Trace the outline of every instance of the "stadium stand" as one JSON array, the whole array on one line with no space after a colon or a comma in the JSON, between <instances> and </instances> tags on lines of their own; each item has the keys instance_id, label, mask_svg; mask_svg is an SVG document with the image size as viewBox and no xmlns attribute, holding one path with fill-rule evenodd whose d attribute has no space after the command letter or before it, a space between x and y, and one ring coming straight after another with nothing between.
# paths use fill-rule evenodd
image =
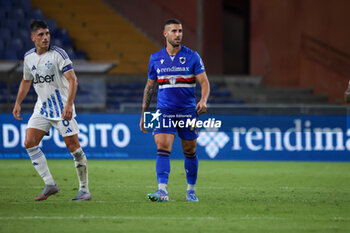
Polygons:
<instances>
[{"instance_id":1,"label":"stadium stand","mask_svg":"<svg viewBox=\"0 0 350 233\"><path fill-rule=\"evenodd\" d=\"M119 65L115 69L111 69L111 73L128 74L143 74L147 72L148 64L148 60L151 53L158 50L159 46L154 43L100 0L77 0L73 1L67 0L53 0L49 1L41 0L32 0L33 6L40 7L47 16L56 20L58 26L66 29L78 49L86 51L88 59L94 61L118 61ZM64 38L64 35L54 35L59 38Z\"/></svg>"},{"instance_id":2,"label":"stadium stand","mask_svg":"<svg viewBox=\"0 0 350 233\"><path fill-rule=\"evenodd\" d=\"M82 51L76 51L66 31L57 27L55 20L46 18L41 9L37 9L33 8L29 0L0 0L0 60L23 60L24 53L33 47L33 43L30 39L30 29L29 31L30 24L33 19L43 19L47 21L52 35L52 44L63 47L65 49L72 59L86 59L86 53Z\"/></svg>"},{"instance_id":3,"label":"stadium stand","mask_svg":"<svg viewBox=\"0 0 350 233\"><path fill-rule=\"evenodd\" d=\"M149 56L153 52L160 48L100 0L78 0L74 1L62 0L53 0L49 1L37 0L31 0L35 10L29 0L0 0L0 59L13 60L21 60L25 51L33 46L32 41L28 38L30 19L46 19L52 33L52 44L64 48L72 59L89 58L90 63L82 64L74 62L74 66L79 78L79 89L77 95L77 107L80 112L94 110L100 112L124 112L127 106L131 106L138 111L142 101ZM224 106L258 104L326 104L328 100L327 95L315 96L311 88L273 88L265 87L262 83L262 77L238 76L217 76L209 75L211 86L211 93L208 104ZM21 64L15 62L13 63L3 63L4 67L0 67L0 109L10 110L15 100L22 71ZM35 103L36 95L33 88L31 88L24 102L24 109L30 110ZM97 63L105 60L110 61L119 61L117 67L111 63ZM197 98L200 99L200 88L197 84ZM152 104L156 102L156 92ZM75 46L82 50L74 50ZM92 79L88 74L94 74ZM5 67L12 64L12 68Z\"/></svg>"}]
</instances>

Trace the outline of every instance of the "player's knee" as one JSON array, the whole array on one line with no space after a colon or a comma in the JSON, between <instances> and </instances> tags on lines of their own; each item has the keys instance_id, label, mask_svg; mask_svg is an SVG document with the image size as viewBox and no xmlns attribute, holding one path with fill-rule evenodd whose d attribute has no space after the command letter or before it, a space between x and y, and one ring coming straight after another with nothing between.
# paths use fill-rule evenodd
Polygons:
<instances>
[{"instance_id":1,"label":"player's knee","mask_svg":"<svg viewBox=\"0 0 350 233\"><path fill-rule=\"evenodd\" d=\"M184 152L184 156L187 158L190 158L191 159L196 157L196 151L195 151L191 153Z\"/></svg>"},{"instance_id":2,"label":"player's knee","mask_svg":"<svg viewBox=\"0 0 350 233\"><path fill-rule=\"evenodd\" d=\"M75 143L69 143L71 144L67 144L67 147L70 152L73 152L80 148L80 145Z\"/></svg>"},{"instance_id":3,"label":"player's knee","mask_svg":"<svg viewBox=\"0 0 350 233\"><path fill-rule=\"evenodd\" d=\"M27 149L32 148L38 145L39 143L38 144L35 140L31 139L26 139L24 143L25 148Z\"/></svg>"},{"instance_id":4,"label":"player's knee","mask_svg":"<svg viewBox=\"0 0 350 233\"><path fill-rule=\"evenodd\" d=\"M183 145L183 150L184 154L195 154L196 150L196 146L194 145Z\"/></svg>"},{"instance_id":5,"label":"player's knee","mask_svg":"<svg viewBox=\"0 0 350 233\"><path fill-rule=\"evenodd\" d=\"M167 143L159 142L157 144L157 148L158 150L162 150L171 151L171 145L170 147Z\"/></svg>"}]
</instances>

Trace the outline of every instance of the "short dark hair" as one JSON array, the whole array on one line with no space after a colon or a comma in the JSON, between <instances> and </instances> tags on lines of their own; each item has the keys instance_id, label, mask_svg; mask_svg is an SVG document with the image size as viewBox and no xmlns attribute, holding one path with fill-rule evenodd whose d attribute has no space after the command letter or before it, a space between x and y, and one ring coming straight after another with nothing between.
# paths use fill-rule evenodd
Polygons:
<instances>
[{"instance_id":1,"label":"short dark hair","mask_svg":"<svg viewBox=\"0 0 350 233\"><path fill-rule=\"evenodd\" d=\"M31 22L30 29L31 33L33 33L35 32L39 29L47 29L48 27L47 23L45 21L41 20L34 20Z\"/></svg>"},{"instance_id":2,"label":"short dark hair","mask_svg":"<svg viewBox=\"0 0 350 233\"><path fill-rule=\"evenodd\" d=\"M175 19L170 19L168 20L167 20L164 26L170 25L173 24L183 24L179 21L181 20Z\"/></svg>"}]
</instances>

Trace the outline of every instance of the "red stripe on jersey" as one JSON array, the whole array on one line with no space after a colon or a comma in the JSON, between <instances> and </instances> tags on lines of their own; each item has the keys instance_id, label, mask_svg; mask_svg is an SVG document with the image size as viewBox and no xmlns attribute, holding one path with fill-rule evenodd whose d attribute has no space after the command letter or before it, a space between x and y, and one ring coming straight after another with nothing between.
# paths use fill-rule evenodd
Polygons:
<instances>
[{"instance_id":1,"label":"red stripe on jersey","mask_svg":"<svg viewBox=\"0 0 350 233\"><path fill-rule=\"evenodd\" d=\"M196 77L191 77L193 78L176 78L176 81L182 81L189 82L197 80L196 79Z\"/></svg>"},{"instance_id":2,"label":"red stripe on jersey","mask_svg":"<svg viewBox=\"0 0 350 233\"><path fill-rule=\"evenodd\" d=\"M159 82L157 83L162 83L170 80L167 78L165 79L160 79L156 80Z\"/></svg>"},{"instance_id":3,"label":"red stripe on jersey","mask_svg":"<svg viewBox=\"0 0 350 233\"><path fill-rule=\"evenodd\" d=\"M193 78L176 78L176 81L191 82L196 80L196 77L191 77ZM166 79L160 79L156 80L159 82L157 83L161 83L169 81L169 78L164 78Z\"/></svg>"}]
</instances>

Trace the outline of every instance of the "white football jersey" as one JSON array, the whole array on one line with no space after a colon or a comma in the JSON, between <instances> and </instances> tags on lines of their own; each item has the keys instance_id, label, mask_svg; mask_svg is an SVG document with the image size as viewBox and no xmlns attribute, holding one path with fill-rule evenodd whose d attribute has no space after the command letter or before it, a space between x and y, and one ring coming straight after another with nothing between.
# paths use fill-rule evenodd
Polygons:
<instances>
[{"instance_id":1,"label":"white football jersey","mask_svg":"<svg viewBox=\"0 0 350 233\"><path fill-rule=\"evenodd\" d=\"M67 100L69 91L69 83L63 74L73 69L72 62L64 50L55 46L50 46L49 50L45 53L41 55L37 55L35 47L27 52L24 57L24 67L23 76L25 80L33 80L33 86L38 96L36 104L33 112L39 114L46 118L54 120L62 120L61 115ZM76 114L74 104L73 106L73 118Z\"/></svg>"}]
</instances>

